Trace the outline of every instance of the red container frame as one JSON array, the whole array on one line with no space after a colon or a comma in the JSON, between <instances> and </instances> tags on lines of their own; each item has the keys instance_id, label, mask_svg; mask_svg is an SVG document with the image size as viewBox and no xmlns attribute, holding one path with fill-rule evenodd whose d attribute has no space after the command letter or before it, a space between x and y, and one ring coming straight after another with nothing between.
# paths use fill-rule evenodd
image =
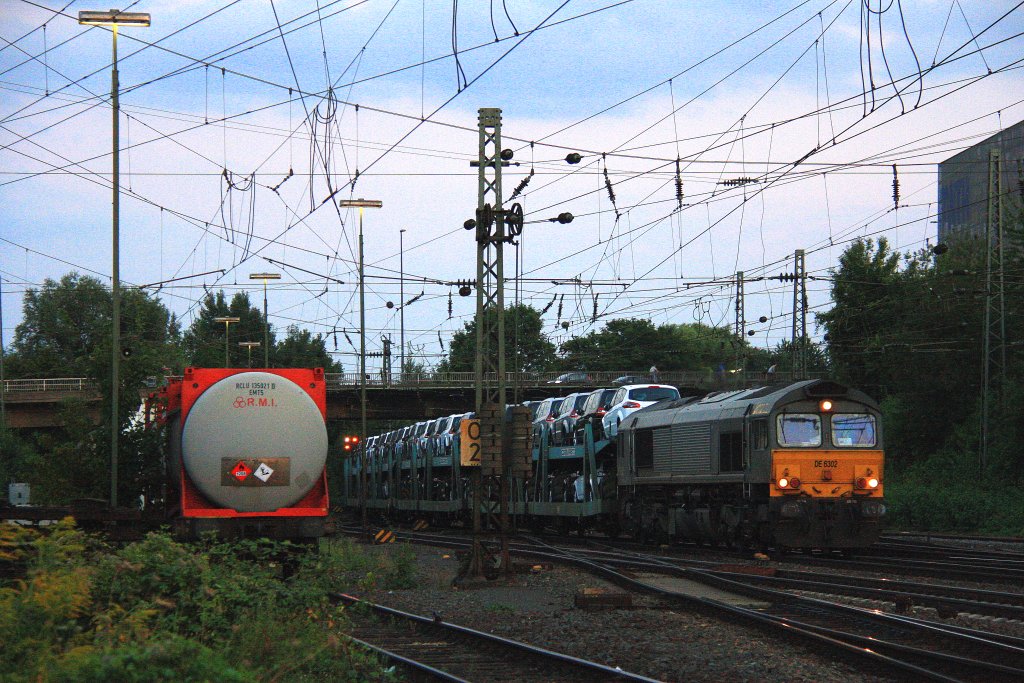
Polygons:
<instances>
[{"instance_id":1,"label":"red container frame","mask_svg":"<svg viewBox=\"0 0 1024 683\"><path fill-rule=\"evenodd\" d=\"M196 401L209 387L226 378L239 374L256 370L288 379L302 388L313 399L326 423L326 383L323 368L307 369L286 368L276 369L220 368L200 368L188 367L181 381L168 387L168 406L179 405L181 412L180 426L184 426L189 412ZM181 515L187 518L230 518L327 517L329 508L326 467L317 481L307 494L296 504L271 511L241 512L234 509L215 505L203 495L191 480L182 465L180 469Z\"/></svg>"}]
</instances>

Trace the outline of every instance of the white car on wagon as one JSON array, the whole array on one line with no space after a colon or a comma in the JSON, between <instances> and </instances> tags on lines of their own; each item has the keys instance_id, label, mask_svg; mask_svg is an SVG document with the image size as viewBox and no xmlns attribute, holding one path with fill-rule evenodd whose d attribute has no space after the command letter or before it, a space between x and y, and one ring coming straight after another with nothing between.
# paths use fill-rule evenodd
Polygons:
<instances>
[{"instance_id":1,"label":"white car on wagon","mask_svg":"<svg viewBox=\"0 0 1024 683\"><path fill-rule=\"evenodd\" d=\"M680 397L680 393L676 387L659 384L630 384L618 388L611 402L611 407L603 416L602 423L606 437L611 438L617 435L619 424L629 415L639 409L665 399L676 399Z\"/></svg>"}]
</instances>

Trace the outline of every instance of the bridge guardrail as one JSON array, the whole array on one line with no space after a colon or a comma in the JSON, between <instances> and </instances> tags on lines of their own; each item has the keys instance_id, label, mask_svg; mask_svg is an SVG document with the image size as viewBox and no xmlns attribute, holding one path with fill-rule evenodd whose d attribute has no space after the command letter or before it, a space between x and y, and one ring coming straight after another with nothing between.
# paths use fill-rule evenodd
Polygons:
<instances>
[{"instance_id":1,"label":"bridge guardrail","mask_svg":"<svg viewBox=\"0 0 1024 683\"><path fill-rule=\"evenodd\" d=\"M657 380L651 379L650 373L619 371L586 372L589 381L581 382L559 383L555 381L562 373L506 373L506 385L512 387L517 385L527 387L603 387L612 386L612 381L622 376L632 376L641 378L637 383L654 382L678 386L717 389L733 386L748 386L752 383L762 383L767 384L792 380L792 372L754 372L672 371L658 372ZM470 387L476 382L474 372L426 373L394 373L389 377L377 372L367 374L366 383L368 387L421 388ZM326 373L325 378L329 388L347 388L360 386L359 373ZM488 373L486 380L490 382L496 381L496 373ZM821 373L809 373L806 378L817 378Z\"/></svg>"},{"instance_id":2,"label":"bridge guardrail","mask_svg":"<svg viewBox=\"0 0 1024 683\"><path fill-rule=\"evenodd\" d=\"M793 375L788 372L752 372L667 371L658 373L657 383L686 387L717 389L790 381ZM474 386L475 378L474 372L425 373L394 373L389 377L376 373L368 373L366 386L376 388L465 388ZM587 372L589 382L559 384L555 382L561 373L507 372L506 386L566 388L607 387L616 377L633 376L643 378L639 383L651 381L649 373L620 371ZM88 378L34 378L3 380L3 393L32 392L74 392L97 391L97 384ZM325 373L328 388L354 388L359 386L359 373ZM496 382L496 375L490 372L487 381ZM808 373L807 378L819 378L821 373Z\"/></svg>"},{"instance_id":3,"label":"bridge guardrail","mask_svg":"<svg viewBox=\"0 0 1024 683\"><path fill-rule=\"evenodd\" d=\"M3 393L28 392L67 392L90 391L96 390L96 384L88 378L33 378L29 379L15 379L3 380Z\"/></svg>"}]
</instances>

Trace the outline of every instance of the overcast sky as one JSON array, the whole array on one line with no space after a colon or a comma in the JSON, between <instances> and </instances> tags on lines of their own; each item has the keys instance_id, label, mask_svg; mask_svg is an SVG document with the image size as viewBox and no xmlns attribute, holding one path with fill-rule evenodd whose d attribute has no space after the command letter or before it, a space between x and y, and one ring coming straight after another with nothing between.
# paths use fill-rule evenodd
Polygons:
<instances>
[{"instance_id":1,"label":"overcast sky","mask_svg":"<svg viewBox=\"0 0 1024 683\"><path fill-rule=\"evenodd\" d=\"M746 318L753 345L772 347L790 335L793 285L763 278L791 271L794 249L805 249L809 274L824 277L852 238L885 236L904 252L935 243L936 163L1024 118L1024 11L1017 2L966 0L815 0L760 3L657 0L411 0L140 2L122 9L152 13L151 28L121 28L118 41L121 94L121 277L128 287L194 276L164 285L156 295L189 326L206 289L249 290L254 304L262 305L262 288L248 274L264 270L283 274L269 290L270 321L279 331L292 323L328 336L328 348L351 370L359 323L355 268L358 215L336 207L335 200L363 197L384 202L364 214L368 349L379 350L382 333L399 342L400 274L404 272L405 338L428 365L435 362L476 306L447 283L475 277L475 243L462 224L477 208L477 110L489 106L503 110L503 146L516 154L502 175L505 201L532 170L534 175L519 197L528 220L519 246L505 249L505 274L523 276L505 294L546 311L546 328L555 341L586 333L617 317L646 317L657 323L734 324L735 272L745 272ZM77 11L107 6L0 0L0 267L5 345L13 340L25 290L74 270L109 281L111 270L111 32L77 25ZM808 282L811 313L829 307L827 281ZM577 216L568 226L548 221L562 211ZM899 181L899 207L893 202L893 164ZM574 150L583 157L575 166L564 160Z\"/></svg>"}]
</instances>

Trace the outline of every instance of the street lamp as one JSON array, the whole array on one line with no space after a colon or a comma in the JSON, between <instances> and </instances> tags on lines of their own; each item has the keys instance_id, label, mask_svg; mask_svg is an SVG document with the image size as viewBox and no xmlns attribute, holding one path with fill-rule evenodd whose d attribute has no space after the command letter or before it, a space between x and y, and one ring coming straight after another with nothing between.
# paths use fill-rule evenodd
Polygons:
<instances>
[{"instance_id":1,"label":"street lamp","mask_svg":"<svg viewBox=\"0 0 1024 683\"><path fill-rule=\"evenodd\" d=\"M366 504L366 441L367 437L366 416L366 360L365 337L365 300L363 242L363 213L365 208L382 208L382 200L366 200L361 198L353 200L340 200L339 205L344 208L359 208L359 230L358 235L359 269L360 327L360 384L361 406L361 421L360 438L362 465L360 469L361 475L361 493L362 523L364 531L368 528Z\"/></svg>"},{"instance_id":2,"label":"street lamp","mask_svg":"<svg viewBox=\"0 0 1024 683\"><path fill-rule=\"evenodd\" d=\"M221 316L213 318L213 322L224 323L225 325L225 368L229 368L229 327L231 323L240 323L240 318L232 316Z\"/></svg>"},{"instance_id":3,"label":"street lamp","mask_svg":"<svg viewBox=\"0 0 1024 683\"><path fill-rule=\"evenodd\" d=\"M118 442L120 429L118 404L119 399L120 321L119 246L119 92L117 46L118 26L149 27L151 22L149 13L124 12L114 9L107 11L79 11L79 25L112 26L112 62L111 85L112 121L112 284L112 364L111 413L112 417L111 434L111 487L110 504L112 508L117 507Z\"/></svg>"},{"instance_id":4,"label":"street lamp","mask_svg":"<svg viewBox=\"0 0 1024 683\"><path fill-rule=\"evenodd\" d=\"M278 273L264 272L266 273L252 273L248 276L250 280L262 280L264 285L264 304L263 308L265 328L264 333L264 354L265 358L264 367L269 369L269 325L267 301L267 280L280 280L282 276Z\"/></svg>"},{"instance_id":5,"label":"street lamp","mask_svg":"<svg viewBox=\"0 0 1024 683\"><path fill-rule=\"evenodd\" d=\"M245 341L237 343L241 347L246 347L248 351L248 360L247 367L251 369L251 359L252 347L261 347L261 342Z\"/></svg>"}]
</instances>

